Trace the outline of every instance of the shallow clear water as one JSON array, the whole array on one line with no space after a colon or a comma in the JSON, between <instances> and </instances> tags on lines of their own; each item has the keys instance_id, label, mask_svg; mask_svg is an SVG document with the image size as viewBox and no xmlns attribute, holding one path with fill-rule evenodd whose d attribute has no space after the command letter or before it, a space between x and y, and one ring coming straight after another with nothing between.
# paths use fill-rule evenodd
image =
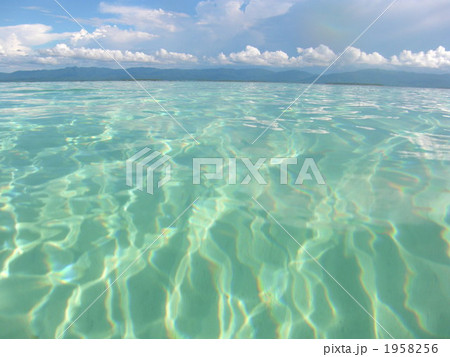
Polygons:
<instances>
[{"instance_id":1,"label":"shallow clear water","mask_svg":"<svg viewBox=\"0 0 450 357\"><path fill-rule=\"evenodd\" d=\"M449 233L450 219L450 94L449 90L316 85L252 146L252 142L305 86L296 84L165 82L142 83L200 143L196 143L133 82L86 82L82 83L16 83L0 85L0 337L47 338L59 337L72 338L217 338L369 338L450 337ZM193 157L234 158L284 157L313 158L327 183L323 186L307 180L301 185L293 184L301 167L290 165L288 185L279 185L279 167L265 164L260 171L268 184L231 185L224 180L203 180L201 185L192 185L192 161ZM172 179L152 195L125 184L125 160L145 147L171 156ZM171 228L167 228L195 199L199 198ZM84 310L107 288L106 292L81 316Z\"/></svg>"}]
</instances>

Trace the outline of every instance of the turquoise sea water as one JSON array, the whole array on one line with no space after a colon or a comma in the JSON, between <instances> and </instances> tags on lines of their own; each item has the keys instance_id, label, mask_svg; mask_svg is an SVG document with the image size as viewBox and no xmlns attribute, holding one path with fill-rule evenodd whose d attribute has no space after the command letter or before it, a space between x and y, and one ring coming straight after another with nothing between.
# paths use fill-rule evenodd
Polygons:
<instances>
[{"instance_id":1,"label":"turquoise sea water","mask_svg":"<svg viewBox=\"0 0 450 357\"><path fill-rule=\"evenodd\" d=\"M303 84L167 82L141 82L200 143L196 143L133 82L85 82L81 83L13 83L0 85L0 338L368 338L439 338L450 337L450 248L450 94L449 90L316 85L254 144L250 144L304 88ZM288 186L279 184L279 166L263 165L260 171L268 184L231 185L224 180L203 180L201 185L192 185L192 161L193 157L238 158L282 157L313 158L327 183L319 186L313 180L294 185L300 166L289 166ZM125 160L146 147L171 156L172 178L152 195L125 184ZM185 213L169 227L186 208Z\"/></svg>"}]
</instances>

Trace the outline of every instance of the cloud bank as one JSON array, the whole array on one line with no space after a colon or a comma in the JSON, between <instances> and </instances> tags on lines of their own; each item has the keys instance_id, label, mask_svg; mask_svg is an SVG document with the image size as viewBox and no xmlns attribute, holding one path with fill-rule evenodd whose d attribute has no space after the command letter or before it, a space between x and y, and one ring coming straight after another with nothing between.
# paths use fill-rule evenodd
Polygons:
<instances>
[{"instance_id":1,"label":"cloud bank","mask_svg":"<svg viewBox=\"0 0 450 357\"><path fill-rule=\"evenodd\" d=\"M39 51L40 54L47 59L52 58L57 60L63 58L94 60L95 61L117 61L120 63L138 63L161 64L176 64L188 62L189 63L197 63L197 58L190 54L171 52L164 49L159 50L154 54L147 54L142 52L138 52L115 50L110 50L98 48L87 48L83 47L77 48L72 48L65 44L58 44L53 48Z\"/></svg>"},{"instance_id":2,"label":"cloud bank","mask_svg":"<svg viewBox=\"0 0 450 357\"><path fill-rule=\"evenodd\" d=\"M55 65L67 63L67 59L107 62L114 62L114 59L122 63L129 64L135 63L167 65L239 65L283 68L324 67L329 65L339 57L332 49L323 44L316 47L303 48L297 47L297 55L289 56L285 51L262 51L256 47L249 45L242 51L227 54L221 53L214 57L207 57L199 58L193 54L169 51L165 49L160 49L151 53L140 51L135 51L78 46L81 42L88 44L94 39L103 40L113 36L118 42L127 42L130 35L134 40L145 39L152 39L153 35L143 32L136 34L132 31L120 30L115 27L102 27L90 33L84 30L76 33L54 34L49 33L50 29L44 26L31 26L26 25L28 30L35 32L35 36L26 38L24 28L17 32L8 33L0 42L0 62L17 62L25 58L30 62ZM384 68L389 67L399 67L441 69L450 69L450 53L442 45L433 50L414 52L406 49L388 59L377 52L368 53L351 46L336 62L337 66L358 65ZM32 43L39 44L62 38L68 39L68 43L59 43L50 48L34 50L28 45ZM5 30L0 27L0 34Z\"/></svg>"},{"instance_id":3,"label":"cloud bank","mask_svg":"<svg viewBox=\"0 0 450 357\"><path fill-rule=\"evenodd\" d=\"M309 67L314 66L324 67L330 65L339 56L331 49L325 45L320 45L314 48L297 48L298 55L290 57L288 54L282 51L267 51L261 52L258 48L248 45L243 51L227 54L221 53L215 58L210 59L211 63L224 65L239 64L274 67ZM379 67L397 66L398 67L414 67L440 69L450 68L450 51L447 51L443 46L439 46L436 50L423 51L415 53L408 50L404 50L398 55L386 58L377 52L367 53L355 47L350 47L335 64L338 65L365 65Z\"/></svg>"}]
</instances>

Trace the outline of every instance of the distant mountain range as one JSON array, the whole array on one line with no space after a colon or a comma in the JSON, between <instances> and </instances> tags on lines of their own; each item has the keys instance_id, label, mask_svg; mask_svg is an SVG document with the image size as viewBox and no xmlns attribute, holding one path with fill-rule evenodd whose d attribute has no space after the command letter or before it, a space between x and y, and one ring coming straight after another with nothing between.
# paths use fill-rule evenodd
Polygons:
<instances>
[{"instance_id":1,"label":"distant mountain range","mask_svg":"<svg viewBox=\"0 0 450 357\"><path fill-rule=\"evenodd\" d=\"M304 71L295 70L281 71L273 71L265 69L235 69L227 68L205 69L168 69L146 68L128 68L129 73L137 80L170 80L193 81L247 81L268 82L311 83L318 76ZM384 70L378 69L369 69L350 72L325 74L316 82L324 84L349 84L416 87L439 88L450 88L450 74L435 74ZM127 73L121 69L116 69L89 67L69 67L64 69L19 71L11 73L0 73L0 82L81 81L110 81L131 80Z\"/></svg>"}]
</instances>

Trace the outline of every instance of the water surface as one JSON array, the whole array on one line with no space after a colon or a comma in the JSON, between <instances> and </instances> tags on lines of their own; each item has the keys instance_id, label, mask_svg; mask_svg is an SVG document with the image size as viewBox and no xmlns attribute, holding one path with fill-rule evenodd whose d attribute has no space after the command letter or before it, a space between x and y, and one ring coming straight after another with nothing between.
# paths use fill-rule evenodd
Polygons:
<instances>
[{"instance_id":1,"label":"water surface","mask_svg":"<svg viewBox=\"0 0 450 357\"><path fill-rule=\"evenodd\" d=\"M449 90L316 85L252 146L252 142L305 87L297 84L184 82L141 82L200 143L196 143L133 82L66 83L1 83L0 88L0 337L29 338L383 338L450 338L449 234L450 218L450 101ZM313 158L325 179L326 186L308 180L301 186L293 184L300 167L290 167L289 185L279 185L279 168L268 164L260 170L268 184L229 185L225 180L202 180L202 185L192 185L192 161L193 157L234 158L284 157ZM145 147L171 156L172 179L152 195L125 184L125 160ZM198 197L197 202L170 228L166 227ZM82 316L78 317L105 289L109 289ZM288 235L254 198L293 236ZM143 253L163 231L165 235Z\"/></svg>"}]
</instances>

